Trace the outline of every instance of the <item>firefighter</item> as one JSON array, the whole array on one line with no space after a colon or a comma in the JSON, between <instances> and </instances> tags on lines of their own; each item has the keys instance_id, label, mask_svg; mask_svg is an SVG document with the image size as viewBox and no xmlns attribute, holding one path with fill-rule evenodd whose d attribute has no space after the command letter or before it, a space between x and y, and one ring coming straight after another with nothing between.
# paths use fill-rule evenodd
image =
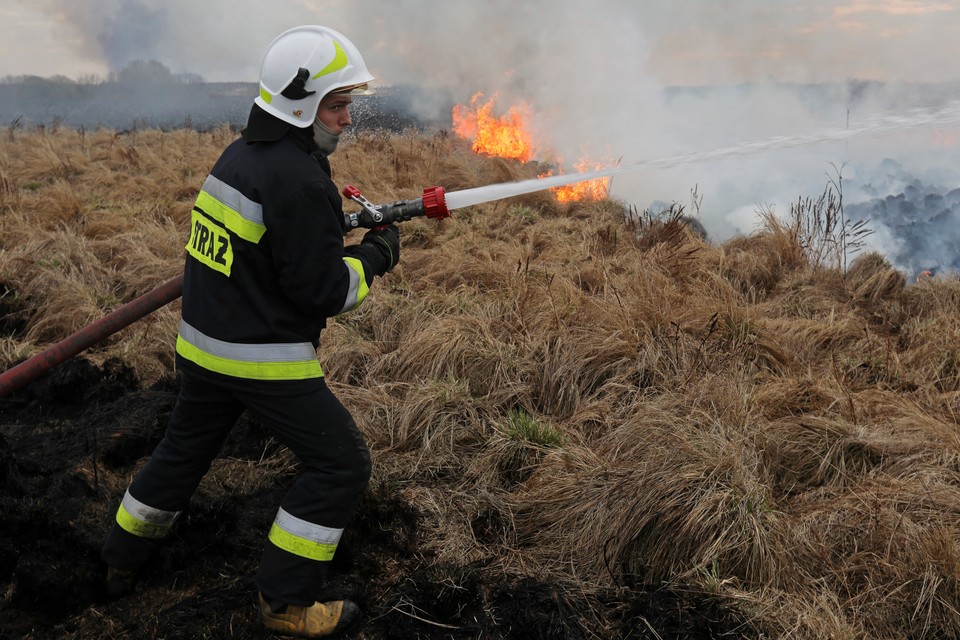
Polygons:
<instances>
[{"instance_id":1,"label":"firefighter","mask_svg":"<svg viewBox=\"0 0 960 640\"><path fill-rule=\"evenodd\" d=\"M400 239L395 225L368 231L360 243L346 248L341 196L332 180L328 157L336 148L343 129L351 124L350 107L353 96L372 93L367 86L373 79L356 47L342 33L312 24L284 31L268 46L261 63L259 89L241 137L226 148L204 182L193 209L186 254L181 318L175 356L181 381L178 397L162 440L127 489L100 555L107 566L107 591L117 597L133 589L136 574L168 534L243 411L256 415L299 460L301 472L284 497L266 537L256 581L263 623L269 630L308 637L338 635L358 622L359 606L348 600L316 602L328 565L367 485L371 467L369 451L350 413L327 387L316 352L326 319L355 308L364 300L376 276L385 276L399 261Z\"/></svg>"}]
</instances>

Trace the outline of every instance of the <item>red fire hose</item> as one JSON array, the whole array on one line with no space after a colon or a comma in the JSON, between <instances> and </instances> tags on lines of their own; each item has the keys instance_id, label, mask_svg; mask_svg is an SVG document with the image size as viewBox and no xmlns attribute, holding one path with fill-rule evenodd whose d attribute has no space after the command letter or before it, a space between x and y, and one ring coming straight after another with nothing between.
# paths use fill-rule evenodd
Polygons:
<instances>
[{"instance_id":1,"label":"red fire hose","mask_svg":"<svg viewBox=\"0 0 960 640\"><path fill-rule=\"evenodd\" d=\"M59 364L148 314L180 297L183 289L183 275L174 278L128 303L109 314L0 375L0 399L23 387ZM373 228L422 216L438 220L448 217L450 214L445 202L445 190L438 186L425 188L421 198L384 205L372 205L354 186L348 186L342 193L364 207L359 213L344 214L344 223L347 230L358 227Z\"/></svg>"},{"instance_id":2,"label":"red fire hose","mask_svg":"<svg viewBox=\"0 0 960 640\"><path fill-rule=\"evenodd\" d=\"M0 399L23 387L48 371L52 368L148 314L182 296L183 276L181 275L170 280L124 305L100 319L8 370L0 375Z\"/></svg>"}]
</instances>

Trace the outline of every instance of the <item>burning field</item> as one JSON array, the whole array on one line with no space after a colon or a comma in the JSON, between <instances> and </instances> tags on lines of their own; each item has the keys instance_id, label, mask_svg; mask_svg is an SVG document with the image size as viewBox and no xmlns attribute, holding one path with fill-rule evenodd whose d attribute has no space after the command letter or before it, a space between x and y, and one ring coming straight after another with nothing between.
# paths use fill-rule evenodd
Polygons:
<instances>
[{"instance_id":1,"label":"burning field","mask_svg":"<svg viewBox=\"0 0 960 640\"><path fill-rule=\"evenodd\" d=\"M336 557L329 593L354 597L364 609L364 625L353 638L663 639L668 638L947 638L960 636L960 348L957 341L960 281L936 275L914 284L874 253L847 260L808 209L782 219L767 216L759 232L714 246L693 229L697 211L641 211L611 199L602 190L575 196L547 191L460 209L448 220L404 222L402 261L358 311L330 322L319 352L330 385L354 415L373 453L374 478ZM259 638L252 580L265 534L298 464L253 418L242 418L170 539L129 596L111 601L104 594L98 552L124 490L163 432L178 388L172 362L179 302L174 301L0 401L0 465L2 490L0 638ZM191 205L208 169L236 132L224 127L211 132L9 131L0 142L0 371L13 366L180 273ZM375 203L411 198L433 183L452 191L564 171L530 136L527 156L477 146L485 98L478 97L453 130L422 134L369 131L341 145L333 164L338 185L355 184Z\"/></svg>"},{"instance_id":2,"label":"burning field","mask_svg":"<svg viewBox=\"0 0 960 640\"><path fill-rule=\"evenodd\" d=\"M481 91L471 98L469 105L456 104L452 112L453 130L460 137L470 141L472 150L482 155L516 160L522 163L546 159L549 166L536 174L541 178L569 172L564 169L563 159L553 155L548 147L538 140L533 130L531 107L523 102L510 107L502 115L495 111L497 95L487 99ZM606 198L608 194L610 178L599 178L556 187L551 189L559 203L564 203L583 200L596 200ZM595 162L585 157L577 160L570 172L582 173L608 168L616 163Z\"/></svg>"}]
</instances>

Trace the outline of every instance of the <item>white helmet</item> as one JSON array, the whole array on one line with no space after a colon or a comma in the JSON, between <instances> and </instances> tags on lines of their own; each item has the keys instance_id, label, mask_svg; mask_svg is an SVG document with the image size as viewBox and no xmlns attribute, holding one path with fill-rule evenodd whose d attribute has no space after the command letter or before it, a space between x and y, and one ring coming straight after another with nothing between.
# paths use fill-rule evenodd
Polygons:
<instances>
[{"instance_id":1,"label":"white helmet","mask_svg":"<svg viewBox=\"0 0 960 640\"><path fill-rule=\"evenodd\" d=\"M260 108L283 121L301 128L312 127L319 103L325 95L333 91L362 95L371 94L366 84L373 80L357 48L345 36L330 28L313 25L306 25L290 29L277 36L268 47L261 63L259 87L259 95L254 101Z\"/></svg>"}]
</instances>

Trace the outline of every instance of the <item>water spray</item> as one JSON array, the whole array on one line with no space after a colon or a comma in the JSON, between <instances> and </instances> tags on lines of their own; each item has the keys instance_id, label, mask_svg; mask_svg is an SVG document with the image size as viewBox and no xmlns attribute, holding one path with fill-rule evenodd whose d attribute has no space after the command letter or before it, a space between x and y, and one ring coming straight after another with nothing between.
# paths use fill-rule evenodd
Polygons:
<instances>
[{"instance_id":1,"label":"water spray","mask_svg":"<svg viewBox=\"0 0 960 640\"><path fill-rule=\"evenodd\" d=\"M941 108L918 108L910 111L888 115L877 115L864 120L855 126L804 134L777 136L710 150L693 152L587 172L558 175L490 185L456 191L446 191L441 187L430 187L424 190L423 197L414 200L402 201L387 205L374 205L364 198L356 187L348 186L343 191L344 195L361 205L361 212L345 215L345 223L348 229L359 227L373 228L422 216L438 220L448 217L452 210L586 181L647 169L653 170L767 151L792 148L819 143L844 140L869 133L883 133L920 127L960 122L960 101L954 101Z\"/></svg>"},{"instance_id":2,"label":"water spray","mask_svg":"<svg viewBox=\"0 0 960 640\"><path fill-rule=\"evenodd\" d=\"M791 148L823 142L843 140L869 133L882 133L918 127L960 122L960 101L954 101L941 108L921 108L893 115L879 115L862 121L856 126L803 135L779 136L701 152L694 152L589 172L561 175L490 185L450 192L439 186L425 188L422 197L388 204L376 205L367 200L356 187L348 186L342 191L346 197L360 205L361 211L344 215L344 229L375 228L420 217L441 220L449 216L452 210L585 181L646 169L657 169L766 151ZM53 367L144 316L182 296L183 275L174 278L0 375L0 399L24 386Z\"/></svg>"}]
</instances>

